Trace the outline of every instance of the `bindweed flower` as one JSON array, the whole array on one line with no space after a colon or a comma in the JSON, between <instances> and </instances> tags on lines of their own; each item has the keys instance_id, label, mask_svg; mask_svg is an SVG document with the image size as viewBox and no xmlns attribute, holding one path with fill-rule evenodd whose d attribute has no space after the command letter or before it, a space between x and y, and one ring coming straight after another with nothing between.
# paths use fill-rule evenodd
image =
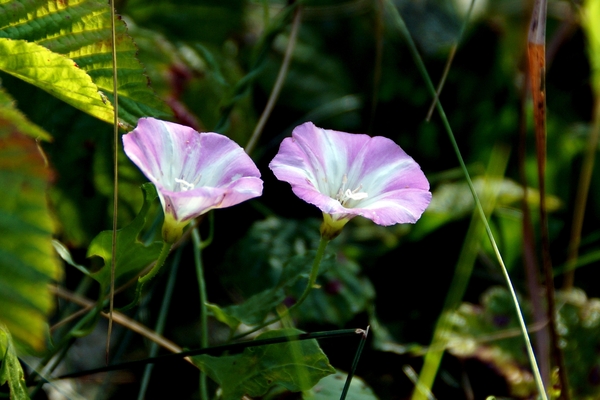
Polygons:
<instances>
[{"instance_id":1,"label":"bindweed flower","mask_svg":"<svg viewBox=\"0 0 600 400\"><path fill-rule=\"evenodd\" d=\"M290 183L295 194L306 202L316 205L323 212L324 220L321 229L322 236L329 239L335 238L350 219L358 215L371 219L377 224L386 226L401 223L414 223L419 219L431 200L428 181L417 163L409 156L392 140L382 137L372 137L362 134L352 134L318 128L309 121L295 128L291 138L284 139L277 154L269 166L278 179Z\"/></svg>"},{"instance_id":2,"label":"bindweed flower","mask_svg":"<svg viewBox=\"0 0 600 400\"><path fill-rule=\"evenodd\" d=\"M256 165L239 145L223 135L210 132L199 133L188 127L151 118L141 118L134 130L123 136L124 150L127 155L156 187L164 211L163 238L167 243L173 243L182 235L183 229L192 219L212 209L232 206L262 194L263 183Z\"/></svg>"}]
</instances>

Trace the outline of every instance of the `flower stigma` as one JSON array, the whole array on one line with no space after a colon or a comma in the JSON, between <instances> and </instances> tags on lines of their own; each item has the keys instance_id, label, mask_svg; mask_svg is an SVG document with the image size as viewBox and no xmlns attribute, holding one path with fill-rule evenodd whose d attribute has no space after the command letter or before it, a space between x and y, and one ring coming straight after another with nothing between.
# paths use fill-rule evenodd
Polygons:
<instances>
[{"instance_id":1,"label":"flower stigma","mask_svg":"<svg viewBox=\"0 0 600 400\"><path fill-rule=\"evenodd\" d=\"M344 207L349 200L355 200L357 201L362 200L368 197L368 193L359 191L362 189L362 184L353 190L347 189L345 187L347 183L348 179L345 173L342 179L342 184L335 198L337 200L341 203Z\"/></svg>"}]
</instances>

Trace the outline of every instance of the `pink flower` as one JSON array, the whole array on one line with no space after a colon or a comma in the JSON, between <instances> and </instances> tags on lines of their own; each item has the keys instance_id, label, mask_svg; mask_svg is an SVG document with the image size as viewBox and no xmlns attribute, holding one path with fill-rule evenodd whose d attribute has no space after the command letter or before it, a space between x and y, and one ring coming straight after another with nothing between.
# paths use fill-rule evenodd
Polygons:
<instances>
[{"instance_id":1,"label":"pink flower","mask_svg":"<svg viewBox=\"0 0 600 400\"><path fill-rule=\"evenodd\" d=\"M163 238L171 243L180 237L184 227L194 218L212 209L228 207L261 195L263 183L260 177L260 173L253 162L240 146L225 136L210 132L199 133L188 127L151 118L141 118L136 129L123 136L124 150L127 155L156 187L164 210L165 220L163 227Z\"/></svg>"},{"instance_id":2,"label":"pink flower","mask_svg":"<svg viewBox=\"0 0 600 400\"><path fill-rule=\"evenodd\" d=\"M372 137L362 134L352 134L319 128L308 122L295 128L291 138L284 139L277 154L269 166L278 179L290 183L295 194L306 202L316 205L324 213L324 222L321 229L323 235L331 239L335 237L350 219L358 215L371 219L377 224L386 226L401 223L414 223L419 219L431 200L428 181L417 163L409 156L392 140L382 137Z\"/></svg>"}]
</instances>

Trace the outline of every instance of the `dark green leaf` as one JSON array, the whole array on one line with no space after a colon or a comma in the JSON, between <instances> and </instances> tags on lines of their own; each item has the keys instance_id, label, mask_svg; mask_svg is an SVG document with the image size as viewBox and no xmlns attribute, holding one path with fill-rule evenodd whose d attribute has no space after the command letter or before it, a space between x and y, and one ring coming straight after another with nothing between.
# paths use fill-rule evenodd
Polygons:
<instances>
[{"instance_id":1,"label":"dark green leaf","mask_svg":"<svg viewBox=\"0 0 600 400\"><path fill-rule=\"evenodd\" d=\"M138 240L141 231L145 224L148 211L152 202L158 197L154 185L148 183L142 186L145 198L142 208L134 220L128 225L117 231L117 243L115 273L115 282L122 283L139 273L152 262L157 260L162 248L162 242L155 242L146 246ZM88 249L87 257L98 256L104 260L104 267L91 275L95 279L100 283L104 291L109 286L111 273L110 269L112 257L112 231L103 231L97 237L93 239Z\"/></svg>"},{"instance_id":2,"label":"dark green leaf","mask_svg":"<svg viewBox=\"0 0 600 400\"><path fill-rule=\"evenodd\" d=\"M310 389L322 378L335 372L315 340L304 340L245 349L242 354L218 357L204 355L193 358L194 362L216 382L221 386L223 400L239 400L243 395L254 396L264 395L273 385L281 385L291 391L302 391ZM295 329L284 329L276 331L270 331L259 335L256 339L264 339L283 336L295 335L302 332Z\"/></svg>"}]
</instances>

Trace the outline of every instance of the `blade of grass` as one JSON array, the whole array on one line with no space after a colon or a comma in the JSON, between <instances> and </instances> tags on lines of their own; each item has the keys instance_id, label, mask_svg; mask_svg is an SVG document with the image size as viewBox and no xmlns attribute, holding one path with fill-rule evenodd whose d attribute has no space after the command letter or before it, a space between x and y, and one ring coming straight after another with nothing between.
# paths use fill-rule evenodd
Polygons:
<instances>
[{"instance_id":1,"label":"blade of grass","mask_svg":"<svg viewBox=\"0 0 600 400\"><path fill-rule=\"evenodd\" d=\"M431 104L425 120L429 122L433 113L444 85L456 52L464 34L464 32L469 21L476 0L471 0L468 10L455 43L451 47L445 67L441 78L437 88L435 96Z\"/></svg>"},{"instance_id":2,"label":"blade of grass","mask_svg":"<svg viewBox=\"0 0 600 400\"><path fill-rule=\"evenodd\" d=\"M287 46L281 66L267 103L251 136L245 148L246 153L250 154L254 148L274 107L279 95L287 74L294 49L301 20L302 12L302 7L297 7L295 10L290 34Z\"/></svg>"},{"instance_id":3,"label":"blade of grass","mask_svg":"<svg viewBox=\"0 0 600 400\"><path fill-rule=\"evenodd\" d=\"M115 13L114 0L110 0L111 18L111 39L112 61L113 87L114 102L113 103L114 112L113 131L113 168L114 172L113 193L113 210L112 233L112 245L111 268L109 312L109 318L106 345L106 351L105 356L107 366L109 359L110 342L112 331L114 300L115 269L116 259L116 245L117 224L118 202L118 151L119 147L118 142L119 137L118 132L118 96L117 73L116 35L115 18Z\"/></svg>"},{"instance_id":4,"label":"blade of grass","mask_svg":"<svg viewBox=\"0 0 600 400\"><path fill-rule=\"evenodd\" d=\"M438 101L436 106L440 115L444 127L447 133L461 168L464 172L466 180L475 203L476 208L485 227L485 230L503 274L514 302L526 348L539 393L543 400L548 400L539 371L531 343L514 288L497 245L483 209L472 182L452 130L441 103ZM402 18L393 4L390 0L386 0L386 8L395 26L406 40L417 67L423 76L427 87L431 94L435 97L435 88L429 76L426 68Z\"/></svg>"},{"instance_id":5,"label":"blade of grass","mask_svg":"<svg viewBox=\"0 0 600 400\"><path fill-rule=\"evenodd\" d=\"M546 131L545 50L547 0L535 0L528 37L528 61L530 81L533 100L536 146L539 191L540 201L540 222L542 250L542 259L546 288L547 316L549 323L550 340L555 361L558 367L558 372L561 389L561 398L566 400L570 399L568 382L562 350L559 345L559 339L556 327L556 317L555 294L548 227L548 219L546 201L546 186L545 182L547 138Z\"/></svg>"}]
</instances>

